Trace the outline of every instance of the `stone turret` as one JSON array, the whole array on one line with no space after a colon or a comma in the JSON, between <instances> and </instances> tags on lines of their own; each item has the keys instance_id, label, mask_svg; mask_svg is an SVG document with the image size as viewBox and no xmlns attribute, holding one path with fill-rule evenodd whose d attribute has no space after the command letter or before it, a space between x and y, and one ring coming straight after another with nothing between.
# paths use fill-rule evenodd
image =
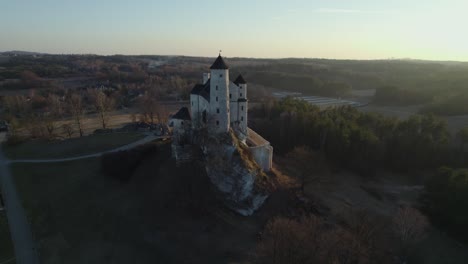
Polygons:
<instances>
[{"instance_id":1,"label":"stone turret","mask_svg":"<svg viewBox=\"0 0 468 264\"><path fill-rule=\"evenodd\" d=\"M238 107L238 117L239 127L242 133L247 136L248 131L247 127L248 111L247 88L247 84L242 75L239 75L234 82L234 84L238 87L237 109Z\"/></svg>"},{"instance_id":2,"label":"stone turret","mask_svg":"<svg viewBox=\"0 0 468 264\"><path fill-rule=\"evenodd\" d=\"M229 92L229 69L220 54L216 60L210 68L211 69L210 86L210 111L209 122L211 126L211 130L220 133L227 133L230 128L230 117L229 98L228 100Z\"/></svg>"}]
</instances>

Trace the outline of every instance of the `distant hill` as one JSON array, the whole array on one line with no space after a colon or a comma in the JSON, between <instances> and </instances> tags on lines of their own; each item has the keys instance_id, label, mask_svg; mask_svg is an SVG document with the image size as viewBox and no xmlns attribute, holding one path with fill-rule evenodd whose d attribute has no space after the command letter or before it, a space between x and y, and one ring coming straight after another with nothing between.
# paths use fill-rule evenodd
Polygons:
<instances>
[{"instance_id":1,"label":"distant hill","mask_svg":"<svg viewBox=\"0 0 468 264\"><path fill-rule=\"evenodd\" d=\"M14 51L10 51L0 52L0 55L5 55L9 56L14 55L31 55L29 56L36 55L44 55L48 53L31 52L29 51L22 51L12 50Z\"/></svg>"}]
</instances>

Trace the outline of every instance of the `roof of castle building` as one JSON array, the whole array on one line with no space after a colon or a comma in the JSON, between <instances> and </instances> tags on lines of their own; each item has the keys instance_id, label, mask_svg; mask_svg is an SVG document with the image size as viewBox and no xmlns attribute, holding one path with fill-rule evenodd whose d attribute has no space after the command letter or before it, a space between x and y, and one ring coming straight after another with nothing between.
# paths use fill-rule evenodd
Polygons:
<instances>
[{"instance_id":1,"label":"roof of castle building","mask_svg":"<svg viewBox=\"0 0 468 264\"><path fill-rule=\"evenodd\" d=\"M193 89L192 88L191 94L203 96L202 97L205 99L209 102L210 102L210 80L209 80L204 84L196 84Z\"/></svg>"},{"instance_id":2,"label":"roof of castle building","mask_svg":"<svg viewBox=\"0 0 468 264\"><path fill-rule=\"evenodd\" d=\"M242 75L240 73L239 75L234 82L236 85L242 84L246 84L246 82Z\"/></svg>"},{"instance_id":3,"label":"roof of castle building","mask_svg":"<svg viewBox=\"0 0 468 264\"><path fill-rule=\"evenodd\" d=\"M172 116L172 119L187 120L191 120L191 117L189 111L187 107L182 107L176 114Z\"/></svg>"},{"instance_id":4,"label":"roof of castle building","mask_svg":"<svg viewBox=\"0 0 468 264\"><path fill-rule=\"evenodd\" d=\"M220 54L210 68L211 69L229 69L229 68L221 56Z\"/></svg>"}]
</instances>

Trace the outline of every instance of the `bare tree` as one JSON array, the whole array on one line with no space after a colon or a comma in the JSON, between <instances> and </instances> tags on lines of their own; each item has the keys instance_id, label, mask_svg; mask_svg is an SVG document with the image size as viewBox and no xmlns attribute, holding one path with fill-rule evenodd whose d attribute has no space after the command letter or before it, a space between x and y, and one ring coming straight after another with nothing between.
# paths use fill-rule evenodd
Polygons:
<instances>
[{"instance_id":1,"label":"bare tree","mask_svg":"<svg viewBox=\"0 0 468 264\"><path fill-rule=\"evenodd\" d=\"M62 117L63 115L64 109L62 101L61 102L60 97L54 94L49 94L47 98L47 102L49 106L50 112L50 113L56 117Z\"/></svg>"},{"instance_id":2,"label":"bare tree","mask_svg":"<svg viewBox=\"0 0 468 264\"><path fill-rule=\"evenodd\" d=\"M426 217L420 212L414 208L405 206L399 209L393 218L393 230L400 242L400 254L401 262L405 263L407 258L408 252L410 252L412 246L423 238L428 227L429 223Z\"/></svg>"},{"instance_id":3,"label":"bare tree","mask_svg":"<svg viewBox=\"0 0 468 264\"><path fill-rule=\"evenodd\" d=\"M325 171L325 166L326 162L323 156L318 153L313 152L312 150L305 146L301 146L299 147L295 147L292 151L287 154L287 157L290 158L292 164L289 167L294 170L300 181L300 187L302 192L304 193L306 185L319 180L319 175Z\"/></svg>"},{"instance_id":4,"label":"bare tree","mask_svg":"<svg viewBox=\"0 0 468 264\"><path fill-rule=\"evenodd\" d=\"M155 89L149 89L141 99L140 104L140 110L145 120L150 122L154 125L156 118L158 122L163 122L163 118L165 113L164 108L159 101L157 93Z\"/></svg>"},{"instance_id":5,"label":"bare tree","mask_svg":"<svg viewBox=\"0 0 468 264\"><path fill-rule=\"evenodd\" d=\"M104 92L97 90L90 90L89 93L91 95L93 102L94 106L100 117L103 129L106 129L108 123L109 117L108 113L112 110L114 109L115 104L115 100L109 96L107 96Z\"/></svg>"},{"instance_id":6,"label":"bare tree","mask_svg":"<svg viewBox=\"0 0 468 264\"><path fill-rule=\"evenodd\" d=\"M83 129L83 121L85 109L83 102L83 97L79 94L73 94L69 97L68 104L69 110L73 117L78 128L78 131L80 135L81 138L84 134Z\"/></svg>"},{"instance_id":7,"label":"bare tree","mask_svg":"<svg viewBox=\"0 0 468 264\"><path fill-rule=\"evenodd\" d=\"M28 115L31 113L31 104L30 104L25 96L18 95L16 96L7 96L3 99L4 107L6 112L9 113L17 115L19 114Z\"/></svg>"},{"instance_id":8,"label":"bare tree","mask_svg":"<svg viewBox=\"0 0 468 264\"><path fill-rule=\"evenodd\" d=\"M135 123L137 120L137 115L135 113L131 113L133 114L130 114L130 119L132 123Z\"/></svg>"},{"instance_id":9,"label":"bare tree","mask_svg":"<svg viewBox=\"0 0 468 264\"><path fill-rule=\"evenodd\" d=\"M363 240L364 238L354 233L353 230L348 230L337 225L331 226L316 216L311 215L298 220L282 218L275 218L267 224L261 239L257 246L256 254L258 263L274 263L278 264L287 263L331 263L335 264L348 263L370 263L370 249L367 242Z\"/></svg>"},{"instance_id":10,"label":"bare tree","mask_svg":"<svg viewBox=\"0 0 468 264\"><path fill-rule=\"evenodd\" d=\"M73 126L69 123L65 123L62 125L62 129L64 133L66 133L69 138L71 138L74 133L74 131Z\"/></svg>"},{"instance_id":11,"label":"bare tree","mask_svg":"<svg viewBox=\"0 0 468 264\"><path fill-rule=\"evenodd\" d=\"M47 136L49 140L55 138L55 133L54 133L56 129L56 122L53 116L47 116L42 119L47 132L48 133Z\"/></svg>"}]
</instances>

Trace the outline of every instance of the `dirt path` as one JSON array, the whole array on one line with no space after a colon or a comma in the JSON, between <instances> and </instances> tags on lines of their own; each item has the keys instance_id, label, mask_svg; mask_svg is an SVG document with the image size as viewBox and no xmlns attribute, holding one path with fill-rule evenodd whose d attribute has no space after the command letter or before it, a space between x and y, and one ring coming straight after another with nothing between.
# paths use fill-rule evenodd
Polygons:
<instances>
[{"instance_id":1,"label":"dirt path","mask_svg":"<svg viewBox=\"0 0 468 264\"><path fill-rule=\"evenodd\" d=\"M25 212L18 197L12 176L8 167L5 156L4 156L0 145L0 186L4 200L11 235L14 246L16 259L16 263L21 264L34 264L39 263L38 258L31 231L30 226L27 220Z\"/></svg>"}]
</instances>

